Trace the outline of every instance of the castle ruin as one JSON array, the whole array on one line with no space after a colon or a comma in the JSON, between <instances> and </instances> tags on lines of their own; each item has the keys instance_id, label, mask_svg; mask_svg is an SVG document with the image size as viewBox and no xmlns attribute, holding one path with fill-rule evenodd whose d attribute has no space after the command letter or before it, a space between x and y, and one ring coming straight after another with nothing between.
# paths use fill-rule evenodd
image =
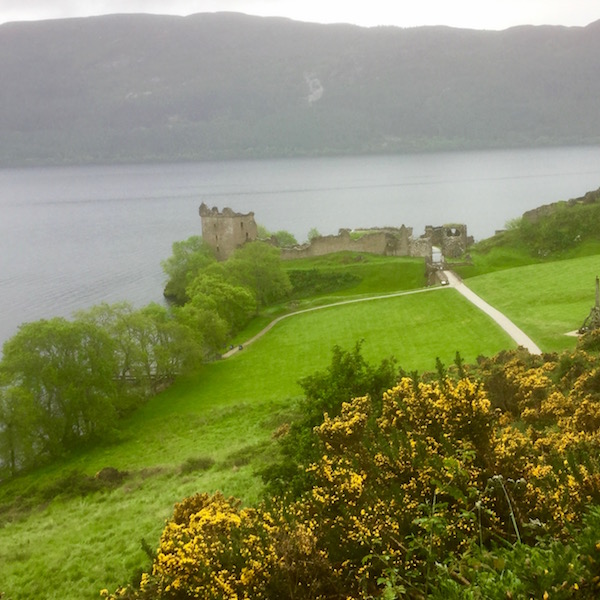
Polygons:
<instances>
[{"instance_id":1,"label":"castle ruin","mask_svg":"<svg viewBox=\"0 0 600 600\"><path fill-rule=\"evenodd\" d=\"M336 252L347 251L364 252L388 256L422 257L431 262L434 248L438 248L443 257L456 258L463 255L471 241L468 237L466 225L453 224L439 227L427 226L424 235L416 239L413 235L413 229L403 225L399 228L376 228L364 231L357 238L353 238L350 231L342 228L337 235L320 236L312 239L310 243L304 244L291 248L282 248L280 256L284 259L289 259L320 256Z\"/></svg>"},{"instance_id":2,"label":"castle ruin","mask_svg":"<svg viewBox=\"0 0 600 600\"><path fill-rule=\"evenodd\" d=\"M202 225L202 238L214 250L218 260L226 260L238 248L248 242L257 240L257 226L254 219L254 213L250 212L246 214L237 213L226 206L221 213L216 207L210 208L203 202L199 209Z\"/></svg>"},{"instance_id":3,"label":"castle ruin","mask_svg":"<svg viewBox=\"0 0 600 600\"><path fill-rule=\"evenodd\" d=\"M347 229L341 229L337 235L317 236L308 243L281 249L281 258L285 260L318 256L345 251L363 252L387 256L421 257L432 263L434 247L438 250L442 257L455 258L462 256L472 241L467 235L467 227L463 224L450 224L437 227L427 226L424 235L417 238L413 237L413 228L403 226L396 228L375 228L361 231L356 237ZM225 260L239 247L246 243L257 239L257 228L254 218L254 213L240 214L227 207L221 212L216 208L209 209L206 204L202 203L199 210L202 221L202 236L205 242L213 248L219 260Z\"/></svg>"},{"instance_id":4,"label":"castle ruin","mask_svg":"<svg viewBox=\"0 0 600 600\"><path fill-rule=\"evenodd\" d=\"M465 224L447 224L439 227L426 226L424 238L431 240L431 245L440 249L443 256L450 258L458 258L464 254L471 241L468 237L467 232L467 228Z\"/></svg>"}]
</instances>

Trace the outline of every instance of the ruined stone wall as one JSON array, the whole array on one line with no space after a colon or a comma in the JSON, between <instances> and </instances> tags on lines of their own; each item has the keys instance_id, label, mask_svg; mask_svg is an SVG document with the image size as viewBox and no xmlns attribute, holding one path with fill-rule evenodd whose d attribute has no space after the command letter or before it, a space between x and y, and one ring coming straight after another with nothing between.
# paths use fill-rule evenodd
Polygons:
<instances>
[{"instance_id":1,"label":"ruined stone wall","mask_svg":"<svg viewBox=\"0 0 600 600\"><path fill-rule=\"evenodd\" d=\"M402 256L421 257L431 260L433 246L439 247L443 255L450 258L456 258L465 253L469 243L466 226L460 223L438 227L427 226L424 235L417 239L413 239L413 229L403 225L399 228L384 228L368 230L360 237L354 240L348 230L340 230L339 235L318 236L309 243L291 248L281 248L281 258L292 259L320 256L343 251L363 252L387 256ZM239 247L246 243L257 239L257 229L253 212L245 214L236 213L226 206L221 213L217 208L209 208L203 202L199 210L202 221L202 236L205 242L213 248L219 260L225 260Z\"/></svg>"},{"instance_id":2,"label":"ruined stone wall","mask_svg":"<svg viewBox=\"0 0 600 600\"><path fill-rule=\"evenodd\" d=\"M458 258L464 254L468 246L467 227L463 224L449 224L441 227L442 233L441 248L443 256L450 258Z\"/></svg>"},{"instance_id":3,"label":"ruined stone wall","mask_svg":"<svg viewBox=\"0 0 600 600\"><path fill-rule=\"evenodd\" d=\"M563 201L556 202L538 207L532 210L523 213L522 217L527 220L533 223L537 223L541 219L550 215L560 208L583 204L594 204L600 202L600 188L594 191L587 192L584 196Z\"/></svg>"},{"instance_id":4,"label":"ruined stone wall","mask_svg":"<svg viewBox=\"0 0 600 600\"><path fill-rule=\"evenodd\" d=\"M470 241L467 235L467 227L463 224L446 224L438 227L427 226L424 237L428 237L431 241L432 246L438 247L441 251L444 257L455 258L462 256L467 249Z\"/></svg>"},{"instance_id":5,"label":"ruined stone wall","mask_svg":"<svg viewBox=\"0 0 600 600\"><path fill-rule=\"evenodd\" d=\"M423 237L411 240L410 247L410 251L408 256L417 257L422 257L427 259L431 259L432 253L432 247L431 238L425 236Z\"/></svg>"},{"instance_id":6,"label":"ruined stone wall","mask_svg":"<svg viewBox=\"0 0 600 600\"><path fill-rule=\"evenodd\" d=\"M281 257L286 260L309 257L321 256L337 252L346 251L362 252L388 256L410 256L412 229L404 227L397 229L376 230L365 234L357 239L353 239L348 230L340 230L339 235L320 236L313 239L311 243L291 248L282 248Z\"/></svg>"},{"instance_id":7,"label":"ruined stone wall","mask_svg":"<svg viewBox=\"0 0 600 600\"><path fill-rule=\"evenodd\" d=\"M522 215L524 219L529 221L532 223L537 223L541 219L546 217L552 214L560 206L564 206L566 205L565 201L560 203L555 203L541 206L534 209L526 212Z\"/></svg>"},{"instance_id":8,"label":"ruined stone wall","mask_svg":"<svg viewBox=\"0 0 600 600\"><path fill-rule=\"evenodd\" d=\"M246 243L257 239L257 226L255 222L253 212L245 214L237 213L226 206L221 213L215 206L211 209L203 202L199 210L202 222L202 239L213 248L218 260L226 260L238 248Z\"/></svg>"}]
</instances>

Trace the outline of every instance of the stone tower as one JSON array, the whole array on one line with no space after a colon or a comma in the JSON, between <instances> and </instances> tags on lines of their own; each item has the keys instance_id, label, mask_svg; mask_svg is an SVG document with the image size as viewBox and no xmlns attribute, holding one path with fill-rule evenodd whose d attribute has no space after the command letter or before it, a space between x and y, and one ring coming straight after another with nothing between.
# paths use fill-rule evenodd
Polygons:
<instances>
[{"instance_id":1,"label":"stone tower","mask_svg":"<svg viewBox=\"0 0 600 600\"><path fill-rule=\"evenodd\" d=\"M468 245L467 228L465 224L452 224L442 226L442 242L441 246L443 255L450 258L458 258L464 254Z\"/></svg>"},{"instance_id":2,"label":"stone tower","mask_svg":"<svg viewBox=\"0 0 600 600\"><path fill-rule=\"evenodd\" d=\"M213 248L218 260L226 260L235 250L246 243L257 239L257 226L254 219L254 213L240 214L225 206L221 213L215 206L211 209L203 202L199 209L202 225L202 239Z\"/></svg>"},{"instance_id":3,"label":"stone tower","mask_svg":"<svg viewBox=\"0 0 600 600\"><path fill-rule=\"evenodd\" d=\"M448 224L438 227L426 226L425 236L430 238L432 245L439 248L444 256L450 258L458 258L466 251L469 244L469 239L467 235L467 226L464 224Z\"/></svg>"}]
</instances>

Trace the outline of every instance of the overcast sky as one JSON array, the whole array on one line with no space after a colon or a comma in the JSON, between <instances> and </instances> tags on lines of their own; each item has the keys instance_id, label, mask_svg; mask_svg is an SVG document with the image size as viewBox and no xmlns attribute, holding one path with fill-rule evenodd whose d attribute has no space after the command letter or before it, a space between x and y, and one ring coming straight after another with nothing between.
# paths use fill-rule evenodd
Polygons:
<instances>
[{"instance_id":1,"label":"overcast sky","mask_svg":"<svg viewBox=\"0 0 600 600\"><path fill-rule=\"evenodd\" d=\"M364 26L389 25L408 27L427 25L443 25L479 29L504 29L512 26L526 24L552 24L572 26L584 26L600 18L600 0L0 0L0 22L86 16L103 14L133 12L184 15L202 12L231 11L257 15L285 16L293 19L325 23L339 22L352 23Z\"/></svg>"}]
</instances>

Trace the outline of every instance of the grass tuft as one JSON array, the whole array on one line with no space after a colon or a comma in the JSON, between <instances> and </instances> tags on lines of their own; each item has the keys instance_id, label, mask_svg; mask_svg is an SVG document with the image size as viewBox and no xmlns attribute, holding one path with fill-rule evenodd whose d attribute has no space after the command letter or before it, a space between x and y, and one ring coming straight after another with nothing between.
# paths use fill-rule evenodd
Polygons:
<instances>
[{"instance_id":1,"label":"grass tuft","mask_svg":"<svg viewBox=\"0 0 600 600\"><path fill-rule=\"evenodd\" d=\"M205 471L211 468L215 464L215 460L213 458L206 456L202 456L198 457L193 457L186 460L180 467L180 472L183 474L187 474L199 471Z\"/></svg>"}]
</instances>

